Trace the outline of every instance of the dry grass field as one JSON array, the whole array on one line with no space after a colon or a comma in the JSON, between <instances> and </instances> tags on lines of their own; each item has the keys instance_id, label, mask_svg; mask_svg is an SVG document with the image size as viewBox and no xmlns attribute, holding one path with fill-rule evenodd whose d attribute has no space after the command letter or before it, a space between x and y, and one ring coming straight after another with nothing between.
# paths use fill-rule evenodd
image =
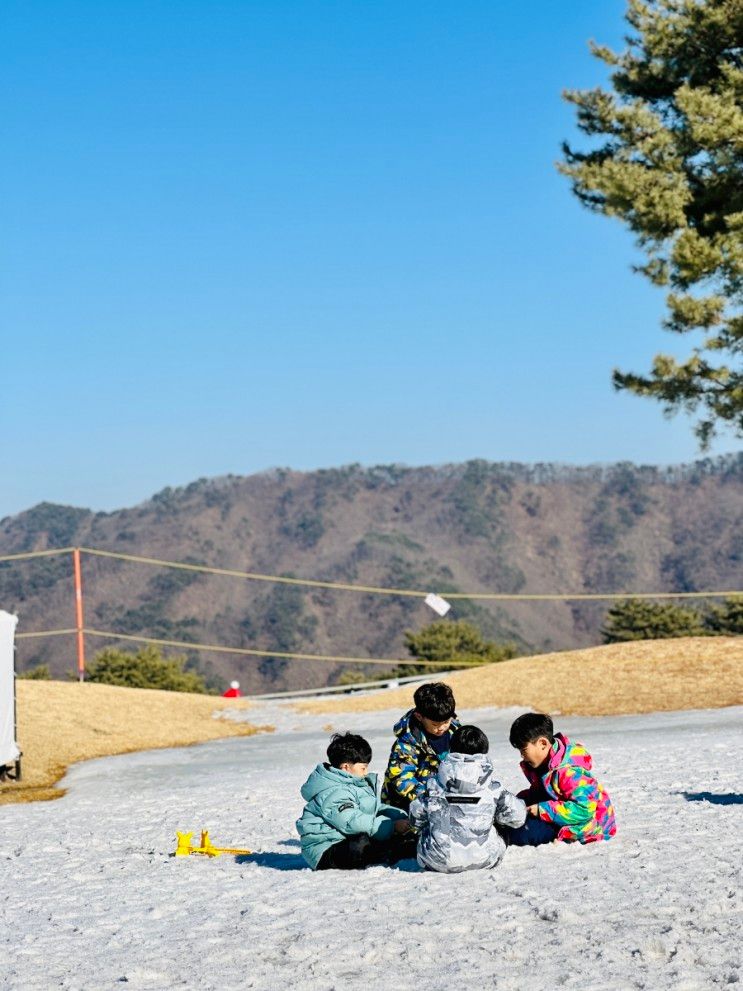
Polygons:
<instances>
[{"instance_id":1,"label":"dry grass field","mask_svg":"<svg viewBox=\"0 0 743 991\"><path fill-rule=\"evenodd\" d=\"M743 637L691 638L623 643L565 652L527 657L457 672L447 677L460 708L522 706L526 709L576 715L606 715L721 707L743 704ZM396 709L402 712L411 707L415 684L380 693L296 703L299 711L315 713L357 712Z\"/></svg>"},{"instance_id":2,"label":"dry grass field","mask_svg":"<svg viewBox=\"0 0 743 991\"><path fill-rule=\"evenodd\" d=\"M218 718L214 714L225 708L250 708L250 702L202 695L67 682L18 680L17 685L18 742L23 752L22 782L0 785L0 805L62 797L64 790L54 786L71 764L88 759L147 749L182 746L230 736L251 735L265 728Z\"/></svg>"}]
</instances>

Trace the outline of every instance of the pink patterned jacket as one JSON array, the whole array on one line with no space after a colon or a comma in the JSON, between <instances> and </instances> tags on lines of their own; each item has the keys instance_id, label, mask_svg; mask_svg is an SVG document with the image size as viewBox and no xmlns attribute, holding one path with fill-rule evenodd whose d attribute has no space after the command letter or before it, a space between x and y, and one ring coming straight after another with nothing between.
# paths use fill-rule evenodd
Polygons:
<instances>
[{"instance_id":1,"label":"pink patterned jacket","mask_svg":"<svg viewBox=\"0 0 743 991\"><path fill-rule=\"evenodd\" d=\"M547 769L542 773L523 762L521 766L531 786L517 795L529 805L537 803L539 818L558 827L557 840L586 843L609 839L616 834L615 814L609 795L591 772L592 758L580 743L572 743L562 733L557 733L547 764Z\"/></svg>"}]
</instances>

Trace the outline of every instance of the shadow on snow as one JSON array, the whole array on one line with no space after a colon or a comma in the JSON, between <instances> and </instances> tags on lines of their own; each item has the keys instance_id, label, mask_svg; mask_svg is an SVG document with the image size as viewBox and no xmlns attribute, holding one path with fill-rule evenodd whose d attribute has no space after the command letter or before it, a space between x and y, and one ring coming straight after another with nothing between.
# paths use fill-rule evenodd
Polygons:
<instances>
[{"instance_id":1,"label":"shadow on snow","mask_svg":"<svg viewBox=\"0 0 743 991\"><path fill-rule=\"evenodd\" d=\"M705 801L712 804L723 805L743 805L743 794L738 793L718 794L706 792L679 792L688 801L693 801L700 802Z\"/></svg>"},{"instance_id":2,"label":"shadow on snow","mask_svg":"<svg viewBox=\"0 0 743 991\"><path fill-rule=\"evenodd\" d=\"M235 857L235 863L243 865L254 864L274 870L285 871L297 871L310 869L303 857L299 854L279 852L257 852L249 855L239 855ZM389 870L404 872L419 872L420 869L415 859L410 858L399 862L388 867ZM283 845L292 846L299 845L299 841L279 841Z\"/></svg>"}]
</instances>

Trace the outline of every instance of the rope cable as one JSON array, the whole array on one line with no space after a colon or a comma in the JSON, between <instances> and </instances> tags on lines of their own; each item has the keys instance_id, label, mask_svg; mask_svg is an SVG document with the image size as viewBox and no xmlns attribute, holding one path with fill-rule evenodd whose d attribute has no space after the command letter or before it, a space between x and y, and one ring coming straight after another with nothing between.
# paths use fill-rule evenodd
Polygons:
<instances>
[{"instance_id":1,"label":"rope cable","mask_svg":"<svg viewBox=\"0 0 743 991\"><path fill-rule=\"evenodd\" d=\"M76 628L70 628L68 629L62 629L47 631L40 631L20 633L15 633L15 639L30 639L62 635L74 634L78 632Z\"/></svg>"},{"instance_id":2,"label":"rope cable","mask_svg":"<svg viewBox=\"0 0 743 991\"><path fill-rule=\"evenodd\" d=\"M318 655L246 648L238 648L209 644L194 643L186 641L153 638L115 633L86 628L82 631L87 635L148 643L149 644L178 647L186 649L198 649L224 653L265 657L276 657L284 659L331 662L335 663L353 663L392 666L412 664L424 667L451 667L451 660L443 662L422 661L414 659L394 659L366 658L326 655ZM462 662L463 666L474 667L481 666L481 662Z\"/></svg>"},{"instance_id":3,"label":"rope cable","mask_svg":"<svg viewBox=\"0 0 743 991\"><path fill-rule=\"evenodd\" d=\"M240 578L249 580L372 594L424 598L431 592L431 588L424 590L362 585L264 574L128 554L80 546L79 551L93 556L213 575ZM687 592L631 592L595 593L513 593L453 592L441 591L437 593L448 600L511 601L608 601L625 598L648 599L697 599L730 597L743 595L741 590L712 590ZM75 547L62 548L0 556L0 563L72 553Z\"/></svg>"},{"instance_id":4,"label":"rope cable","mask_svg":"<svg viewBox=\"0 0 743 991\"><path fill-rule=\"evenodd\" d=\"M54 549L40 551L26 552L0 556L0 562L18 561L28 559L53 556L68 553L72 553L74 547L68 547L64 548Z\"/></svg>"},{"instance_id":5,"label":"rope cable","mask_svg":"<svg viewBox=\"0 0 743 991\"><path fill-rule=\"evenodd\" d=\"M425 598L432 591L359 585L318 580L269 575L152 558L82 547L79 551L91 555L196 572L268 582L377 594ZM443 592L438 593L448 600L529 601L606 601L620 598L671 599L725 597L743 594L738 591L678 592L558 593L507 593Z\"/></svg>"},{"instance_id":6,"label":"rope cable","mask_svg":"<svg viewBox=\"0 0 743 991\"><path fill-rule=\"evenodd\" d=\"M123 634L110 631L103 631L85 627L82 632L86 635L155 645L177 647L185 649L200 650L231 654L264 657L277 657L283 659L345 663L368 664L389 666L412 665L422 667L451 668L451 660L443 662L423 661L415 659L365 658L328 655L319 655L244 648L237 648L220 645ZM16 639L30 639L61 635L72 635L78 632L75 628L46 631L39 631L16 634ZM481 662L461 662L462 667L481 667Z\"/></svg>"}]
</instances>

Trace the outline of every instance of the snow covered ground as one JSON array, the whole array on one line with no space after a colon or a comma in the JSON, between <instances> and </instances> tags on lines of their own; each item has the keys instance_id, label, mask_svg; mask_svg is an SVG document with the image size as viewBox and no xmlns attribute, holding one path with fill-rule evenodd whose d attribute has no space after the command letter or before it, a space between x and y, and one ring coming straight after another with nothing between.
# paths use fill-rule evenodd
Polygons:
<instances>
[{"instance_id":1,"label":"snow covered ground","mask_svg":"<svg viewBox=\"0 0 743 991\"><path fill-rule=\"evenodd\" d=\"M647 716L556 720L558 728L586 744L616 804L620 834L609 843L510 850L496 871L443 876L421 872L412 861L359 873L311 873L301 860L294 825L302 806L298 790L312 766L324 756L329 717L297 717L273 704L256 721L278 723L276 735L222 741L188 749L151 752L93 761L71 770L68 795L55 803L0 807L0 988L7 989L293 989L351 991L362 988L451 989L703 989L736 985L741 979L741 864L743 860L743 708ZM506 744L512 710L461 714L487 730L495 763L508 787L521 788L516 753ZM218 844L250 847L257 852L249 859L172 858L176 829L198 831L205 826ZM335 728L365 732L375 749L374 770L383 771L396 712L335 719Z\"/></svg>"}]
</instances>

